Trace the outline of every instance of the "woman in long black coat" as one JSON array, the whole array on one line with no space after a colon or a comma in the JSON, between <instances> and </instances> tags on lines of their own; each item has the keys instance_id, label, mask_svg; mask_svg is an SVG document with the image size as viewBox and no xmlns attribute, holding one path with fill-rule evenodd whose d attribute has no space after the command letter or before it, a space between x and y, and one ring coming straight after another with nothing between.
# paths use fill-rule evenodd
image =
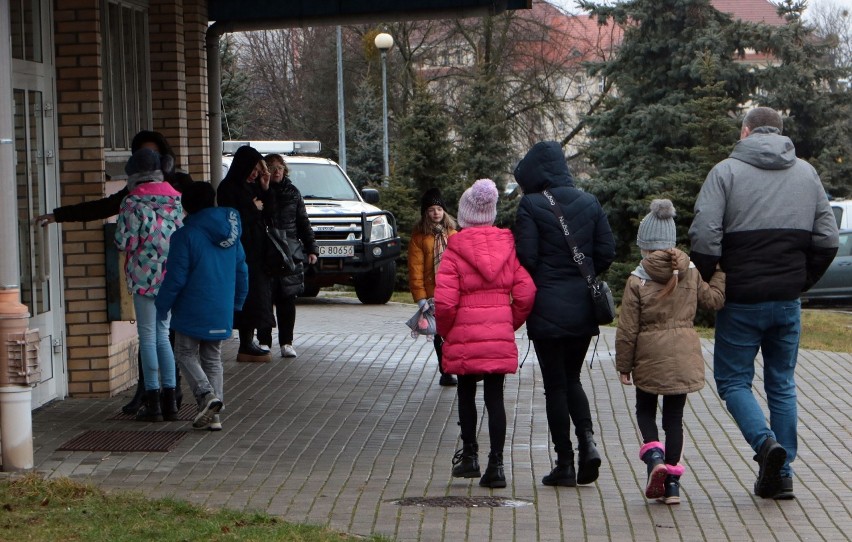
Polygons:
<instances>
[{"instance_id":1,"label":"woman in long black coat","mask_svg":"<svg viewBox=\"0 0 852 542\"><path fill-rule=\"evenodd\" d=\"M239 212L242 226L241 242L245 252L249 275L249 292L242 310L234 313L234 328L238 329L240 342L237 361L271 361L270 352L254 344L254 330L275 326L271 297L271 278L264 266L267 255L267 237L263 209L271 203L272 195L269 189L270 177L261 155L256 149L243 145L236 152L227 174L219 186L217 192L217 206L234 208Z\"/></svg>"},{"instance_id":2,"label":"woman in long black coat","mask_svg":"<svg viewBox=\"0 0 852 542\"><path fill-rule=\"evenodd\" d=\"M288 168L282 156L278 154L269 154L264 159L271 172L270 190L272 197L271 204L264 209L267 224L274 228L293 247L299 247L292 256L294 266L271 265L270 273L272 277L272 301L275 308L278 322L278 340L282 357L296 357L297 353L292 345L296 313L295 298L304 291L304 276L305 264L313 265L317 262L318 252L315 238L301 193L288 176ZM272 328L258 328L258 338L261 345L272 346Z\"/></svg>"},{"instance_id":3,"label":"woman in long black coat","mask_svg":"<svg viewBox=\"0 0 852 542\"><path fill-rule=\"evenodd\" d=\"M546 485L570 486L592 483L597 479L601 460L593 439L593 427L589 404L580 379L584 359L593 335L599 334L589 290L548 200L542 192L546 188L557 202L579 251L591 260L596 276L607 270L615 258L614 239L604 211L594 196L575 188L560 145L556 142L540 142L533 146L515 169L514 175L524 194L518 208L515 226L517 256L531 275L537 288L535 304L526 324L528 333L533 342L541 371L545 390L547 419L557 456L556 467L541 481ZM570 434L570 421L575 425L579 454L576 473Z\"/></svg>"}]
</instances>

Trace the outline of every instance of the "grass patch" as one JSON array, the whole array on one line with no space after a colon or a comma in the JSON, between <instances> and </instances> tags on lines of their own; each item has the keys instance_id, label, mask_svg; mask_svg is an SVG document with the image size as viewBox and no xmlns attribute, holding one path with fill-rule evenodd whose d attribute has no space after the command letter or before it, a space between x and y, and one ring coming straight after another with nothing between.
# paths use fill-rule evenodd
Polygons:
<instances>
[{"instance_id":1,"label":"grass patch","mask_svg":"<svg viewBox=\"0 0 852 542\"><path fill-rule=\"evenodd\" d=\"M264 513L210 510L175 499L148 499L136 493L106 493L95 486L79 483L66 478L46 480L37 474L30 473L23 476L0 480L0 540L39 541L108 541L129 542L206 540L211 541L254 541L277 540L305 542L346 542L366 539L339 533L320 527L289 523ZM383 537L372 537L365 540L382 541Z\"/></svg>"}]
</instances>

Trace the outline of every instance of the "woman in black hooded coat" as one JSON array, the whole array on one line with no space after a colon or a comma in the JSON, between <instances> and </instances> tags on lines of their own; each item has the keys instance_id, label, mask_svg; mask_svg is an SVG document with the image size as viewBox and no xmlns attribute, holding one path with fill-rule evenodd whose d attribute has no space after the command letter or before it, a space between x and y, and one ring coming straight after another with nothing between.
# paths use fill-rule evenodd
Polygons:
<instances>
[{"instance_id":1,"label":"woman in black hooded coat","mask_svg":"<svg viewBox=\"0 0 852 542\"><path fill-rule=\"evenodd\" d=\"M240 341L237 361L271 361L270 352L254 344L254 330L275 326L271 297L271 278L265 267L267 251L267 239L263 209L271 203L270 176L259 152L250 146L241 146L236 152L230 168L217 190L217 204L221 207L231 207L239 211L242 227L241 242L245 251L249 277L249 291L242 310L234 313L234 328L238 329Z\"/></svg>"},{"instance_id":2,"label":"woman in black hooded coat","mask_svg":"<svg viewBox=\"0 0 852 542\"><path fill-rule=\"evenodd\" d=\"M534 308L526 323L527 331L534 344L544 384L548 423L557 456L556 467L541 481L546 485L571 486L592 483L597 479L601 460L593 439L593 427L589 404L580 379L584 359L593 335L599 334L589 290L548 200L541 191L548 190L558 204L579 251L591 260L596 275L607 271L615 257L615 243L607 218L600 204L594 196L575 188L560 145L556 142L540 142L533 146L516 167L514 175L524 194L518 208L515 225L517 257L531 275L537 288ZM570 434L570 421L575 425L579 454L576 474Z\"/></svg>"}]
</instances>

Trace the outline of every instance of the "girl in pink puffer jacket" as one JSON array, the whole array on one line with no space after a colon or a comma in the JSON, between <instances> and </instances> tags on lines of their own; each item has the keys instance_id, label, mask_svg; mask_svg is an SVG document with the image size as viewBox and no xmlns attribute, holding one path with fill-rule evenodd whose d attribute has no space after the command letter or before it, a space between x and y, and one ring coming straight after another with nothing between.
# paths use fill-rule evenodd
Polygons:
<instances>
[{"instance_id":1,"label":"girl in pink puffer jacket","mask_svg":"<svg viewBox=\"0 0 852 542\"><path fill-rule=\"evenodd\" d=\"M494 227L498 194L494 182L489 179L480 179L464 192L460 200L457 220L463 230L449 239L436 280L435 299L437 331L444 338L443 353L444 371L458 376L457 398L463 448L455 453L453 477L472 478L481 476L477 454L475 397L477 381L483 380L485 404L489 420L490 449L488 466L479 483L483 487L506 487L503 463L506 420L503 398L504 375L517 372L518 354L514 333L525 321L533 306L536 289L530 276L516 258L513 234L508 230Z\"/></svg>"}]
</instances>

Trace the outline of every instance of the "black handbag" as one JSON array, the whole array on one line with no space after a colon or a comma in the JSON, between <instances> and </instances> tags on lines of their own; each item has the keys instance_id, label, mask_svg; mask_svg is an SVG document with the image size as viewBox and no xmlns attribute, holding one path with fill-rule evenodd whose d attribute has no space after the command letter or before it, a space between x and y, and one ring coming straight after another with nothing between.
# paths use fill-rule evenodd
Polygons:
<instances>
[{"instance_id":1,"label":"black handbag","mask_svg":"<svg viewBox=\"0 0 852 542\"><path fill-rule=\"evenodd\" d=\"M297 266L305 260L305 251L300 240L287 237L287 231L279 228L275 228L271 226L266 226L266 235L269 240L269 262L266 262L274 269L285 269L294 272Z\"/></svg>"},{"instance_id":2,"label":"black handbag","mask_svg":"<svg viewBox=\"0 0 852 542\"><path fill-rule=\"evenodd\" d=\"M555 199L548 190L543 190L542 193L550 203L550 207L562 229L566 241L573 255L573 260L578 266L587 283L592 298L594 313L597 324L603 325L611 323L615 317L615 305L611 290L606 282L598 280L590 263L582 252L580 252L568 229L567 223Z\"/></svg>"}]
</instances>

